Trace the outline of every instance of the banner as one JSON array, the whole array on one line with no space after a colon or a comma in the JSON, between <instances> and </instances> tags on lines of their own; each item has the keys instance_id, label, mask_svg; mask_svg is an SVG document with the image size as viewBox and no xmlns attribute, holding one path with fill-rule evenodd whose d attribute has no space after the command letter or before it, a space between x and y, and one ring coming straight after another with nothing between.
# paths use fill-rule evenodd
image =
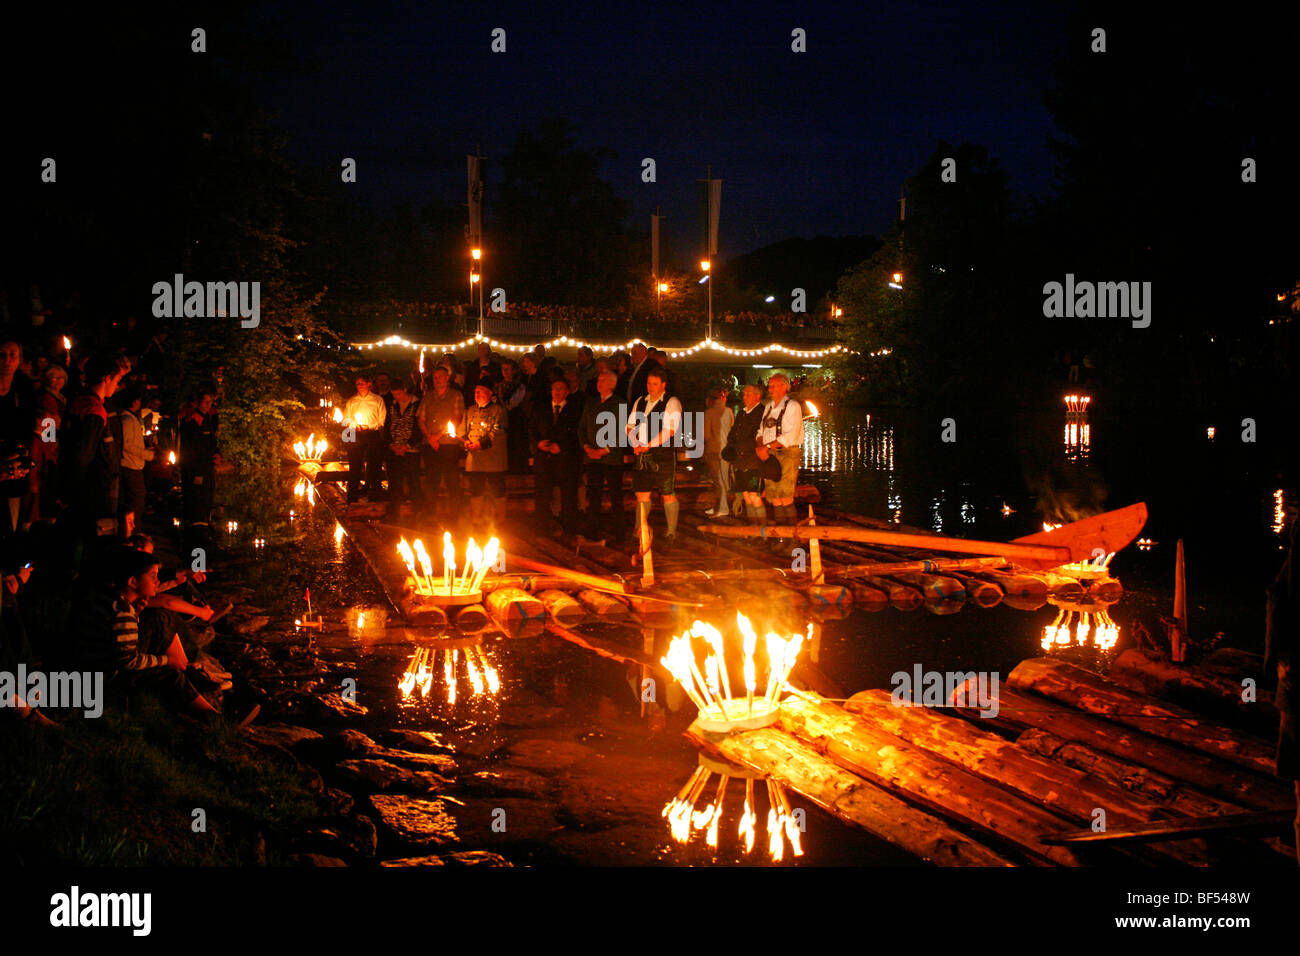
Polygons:
<instances>
[{"instance_id":1,"label":"banner","mask_svg":"<svg viewBox=\"0 0 1300 956\"><path fill-rule=\"evenodd\" d=\"M657 281L660 274L660 224L661 216L652 213L652 233L651 237L652 247L652 274Z\"/></svg>"},{"instance_id":2,"label":"banner","mask_svg":"<svg viewBox=\"0 0 1300 956\"><path fill-rule=\"evenodd\" d=\"M470 244L477 247L481 244L482 228L482 209L483 183L480 167L480 156L468 155L468 195L469 217L468 231Z\"/></svg>"},{"instance_id":3,"label":"banner","mask_svg":"<svg viewBox=\"0 0 1300 956\"><path fill-rule=\"evenodd\" d=\"M718 232L720 213L721 179L717 180L709 180L708 205L708 255L711 259L717 256Z\"/></svg>"}]
</instances>

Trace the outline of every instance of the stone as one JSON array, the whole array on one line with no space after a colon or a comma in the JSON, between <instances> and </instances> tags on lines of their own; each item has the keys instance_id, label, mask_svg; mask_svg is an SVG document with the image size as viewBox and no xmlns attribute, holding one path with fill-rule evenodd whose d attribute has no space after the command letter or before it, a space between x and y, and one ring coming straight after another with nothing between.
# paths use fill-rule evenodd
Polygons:
<instances>
[{"instance_id":1,"label":"stone","mask_svg":"<svg viewBox=\"0 0 1300 956\"><path fill-rule=\"evenodd\" d=\"M366 756L402 765L408 768L440 774L454 773L457 768L456 760L448 756L440 754L419 753L411 751L375 746Z\"/></svg>"},{"instance_id":2,"label":"stone","mask_svg":"<svg viewBox=\"0 0 1300 956\"><path fill-rule=\"evenodd\" d=\"M335 815L346 816L354 810L355 801L351 794L339 788L327 787L322 796Z\"/></svg>"},{"instance_id":3,"label":"stone","mask_svg":"<svg viewBox=\"0 0 1300 956\"><path fill-rule=\"evenodd\" d=\"M369 798L381 822L399 841L420 846L445 846L459 842L456 819L446 812L450 804L443 800L376 794Z\"/></svg>"},{"instance_id":4,"label":"stone","mask_svg":"<svg viewBox=\"0 0 1300 956\"><path fill-rule=\"evenodd\" d=\"M248 617L232 618L230 625L231 630L236 634L243 636L255 635L269 624L270 618L266 615L253 615Z\"/></svg>"},{"instance_id":5,"label":"stone","mask_svg":"<svg viewBox=\"0 0 1300 956\"><path fill-rule=\"evenodd\" d=\"M410 750L422 750L431 752L454 753L454 747L444 741L440 735L433 732L395 728L386 731L379 735L379 739L385 744Z\"/></svg>"},{"instance_id":6,"label":"stone","mask_svg":"<svg viewBox=\"0 0 1300 956\"><path fill-rule=\"evenodd\" d=\"M309 728L283 723L272 723L264 725L252 725L245 730L247 737L257 743L272 743L291 750L305 741L322 739L322 734Z\"/></svg>"},{"instance_id":7,"label":"stone","mask_svg":"<svg viewBox=\"0 0 1300 956\"><path fill-rule=\"evenodd\" d=\"M308 831L293 841L295 848L302 852L315 853L355 860L374 858L377 848L377 829L373 820L362 814L354 814L349 816L336 818L324 826Z\"/></svg>"},{"instance_id":8,"label":"stone","mask_svg":"<svg viewBox=\"0 0 1300 956\"><path fill-rule=\"evenodd\" d=\"M348 787L366 792L377 791L395 791L413 793L422 793L445 790L450 784L448 780L428 771L413 771L381 759L344 760L333 767L333 775L339 778Z\"/></svg>"}]
</instances>

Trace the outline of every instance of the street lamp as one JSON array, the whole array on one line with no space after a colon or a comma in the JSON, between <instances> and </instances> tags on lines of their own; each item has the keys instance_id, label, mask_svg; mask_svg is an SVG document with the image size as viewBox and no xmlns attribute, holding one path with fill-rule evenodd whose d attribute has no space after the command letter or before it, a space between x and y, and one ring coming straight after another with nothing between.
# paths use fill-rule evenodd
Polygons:
<instances>
[{"instance_id":1,"label":"street lamp","mask_svg":"<svg viewBox=\"0 0 1300 956\"><path fill-rule=\"evenodd\" d=\"M708 325L707 338L711 341L712 335L712 284L710 280L708 283ZM711 263L707 258L700 262L700 269L706 274L704 279L708 279L711 268Z\"/></svg>"},{"instance_id":2,"label":"street lamp","mask_svg":"<svg viewBox=\"0 0 1300 956\"><path fill-rule=\"evenodd\" d=\"M478 247L471 247L471 254L472 263L470 277L471 306L473 305L474 289L475 284L480 284L478 289L479 315L478 332L480 336L485 333L484 322L483 297L480 265L482 258L482 249Z\"/></svg>"},{"instance_id":3,"label":"street lamp","mask_svg":"<svg viewBox=\"0 0 1300 956\"><path fill-rule=\"evenodd\" d=\"M668 283L660 281L656 283L656 314L661 314L661 298L662 294L668 292L669 287Z\"/></svg>"}]
</instances>

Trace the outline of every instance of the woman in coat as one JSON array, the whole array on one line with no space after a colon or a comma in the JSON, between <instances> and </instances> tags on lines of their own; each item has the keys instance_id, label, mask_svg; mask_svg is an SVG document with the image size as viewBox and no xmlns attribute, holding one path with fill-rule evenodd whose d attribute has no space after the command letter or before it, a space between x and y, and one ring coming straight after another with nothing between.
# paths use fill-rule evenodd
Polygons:
<instances>
[{"instance_id":1,"label":"woman in coat","mask_svg":"<svg viewBox=\"0 0 1300 956\"><path fill-rule=\"evenodd\" d=\"M506 491L505 476L508 470L507 414L496 398L494 390L485 384L475 388L475 402L465 413L465 448L468 453L465 468L469 481L472 526L479 531L500 526L505 520Z\"/></svg>"}]
</instances>

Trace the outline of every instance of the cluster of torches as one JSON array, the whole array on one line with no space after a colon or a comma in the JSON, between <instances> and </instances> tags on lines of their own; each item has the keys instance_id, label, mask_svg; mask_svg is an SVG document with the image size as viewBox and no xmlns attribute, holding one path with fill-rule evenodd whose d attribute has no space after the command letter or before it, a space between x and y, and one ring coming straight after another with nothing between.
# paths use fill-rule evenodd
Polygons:
<instances>
[{"instance_id":1,"label":"cluster of torches","mask_svg":"<svg viewBox=\"0 0 1300 956\"><path fill-rule=\"evenodd\" d=\"M1072 394L1064 397L1067 407L1067 421L1064 427L1064 440L1067 458L1072 461L1087 457L1090 449L1090 425L1087 419L1087 408L1091 400L1089 396Z\"/></svg>"},{"instance_id":2,"label":"cluster of torches","mask_svg":"<svg viewBox=\"0 0 1300 956\"><path fill-rule=\"evenodd\" d=\"M1074 573L1090 575L1095 575L1107 569L1110 562L1115 556L1115 552L1110 552L1104 555L1099 554L1093 559L1063 564L1056 570L1066 574Z\"/></svg>"},{"instance_id":3,"label":"cluster of torches","mask_svg":"<svg viewBox=\"0 0 1300 956\"><path fill-rule=\"evenodd\" d=\"M409 699L417 690L422 698L428 697L439 669L436 660L438 650L434 648L417 648L398 684L404 700ZM495 696L500 688L499 674L481 647L475 645L465 649L464 658L469 682L475 698L485 693ZM461 655L460 648L442 649L443 660L441 671L446 688L448 704L455 705L458 689L458 672Z\"/></svg>"},{"instance_id":4,"label":"cluster of torches","mask_svg":"<svg viewBox=\"0 0 1300 956\"><path fill-rule=\"evenodd\" d=\"M712 771L701 765L661 813L669 822L673 839L684 844L691 840L693 833L702 831L709 846L716 850L719 844L719 828L729 776L722 773L713 799L700 811L695 811L695 803L707 790ZM794 856L803 856L799 827L784 789L775 779L769 777L765 779L769 805L767 820L768 852L774 862L782 861L785 853L785 840L788 839ZM751 854L756 843L755 780L747 777L744 806L737 832L745 847L745 854Z\"/></svg>"},{"instance_id":5,"label":"cluster of torches","mask_svg":"<svg viewBox=\"0 0 1300 956\"><path fill-rule=\"evenodd\" d=\"M1041 646L1045 651L1074 644L1085 645L1091 636L1093 642L1100 650L1110 650L1118 642L1119 628L1105 608L1095 611L1090 611L1061 607L1052 624L1045 627Z\"/></svg>"},{"instance_id":6,"label":"cluster of torches","mask_svg":"<svg viewBox=\"0 0 1300 956\"><path fill-rule=\"evenodd\" d=\"M309 462L316 463L321 462L323 454L328 446L324 438L316 440L313 432L305 442L297 440L292 447L300 462L305 463Z\"/></svg>"},{"instance_id":7,"label":"cluster of torches","mask_svg":"<svg viewBox=\"0 0 1300 956\"><path fill-rule=\"evenodd\" d=\"M465 563L458 580L455 551L450 532L443 532L443 569L440 582L433 572L431 560L421 539L415 539L413 547L403 536L396 546L414 581L417 593L424 596L439 594L445 596L471 594L479 592L486 574L497 564L500 553L499 538L492 537L482 549L471 536L466 549Z\"/></svg>"},{"instance_id":8,"label":"cluster of torches","mask_svg":"<svg viewBox=\"0 0 1300 956\"><path fill-rule=\"evenodd\" d=\"M764 692L756 699L757 685L755 659L758 637L749 619L743 613L737 612L737 625L744 639L744 696L733 696L726 664L723 636L717 628L704 621L695 621L689 631L673 638L662 663L683 688L704 718L712 719L716 713L720 721L727 722L766 715L776 708L804 640L804 635L797 634L787 639L769 631L765 640L768 657L768 676ZM692 638L702 638L708 649L704 672L699 669L691 642ZM809 623L809 639L813 629Z\"/></svg>"},{"instance_id":9,"label":"cluster of torches","mask_svg":"<svg viewBox=\"0 0 1300 956\"><path fill-rule=\"evenodd\" d=\"M786 639L769 630L765 638L769 669L763 692L759 694L756 659L758 635L749 618L738 611L736 621L743 640L743 695L730 684L723 635L714 625L696 620L688 631L673 638L662 662L698 709L701 718L731 723L771 714L776 708L806 637L798 633ZM716 850L725 794L730 777L722 773L712 801L698 812L694 806L707 789L712 771L701 765L661 814L669 821L673 839L686 844L696 831L704 831L707 844ZM784 791L776 780L766 779L770 809L767 817L768 849L774 862L784 857L784 840L788 838L795 857L803 853L797 824ZM758 818L754 810L754 779L747 779L744 809L737 832L749 854L754 848ZM707 649L703 672L698 665L691 639L702 639Z\"/></svg>"}]
</instances>

